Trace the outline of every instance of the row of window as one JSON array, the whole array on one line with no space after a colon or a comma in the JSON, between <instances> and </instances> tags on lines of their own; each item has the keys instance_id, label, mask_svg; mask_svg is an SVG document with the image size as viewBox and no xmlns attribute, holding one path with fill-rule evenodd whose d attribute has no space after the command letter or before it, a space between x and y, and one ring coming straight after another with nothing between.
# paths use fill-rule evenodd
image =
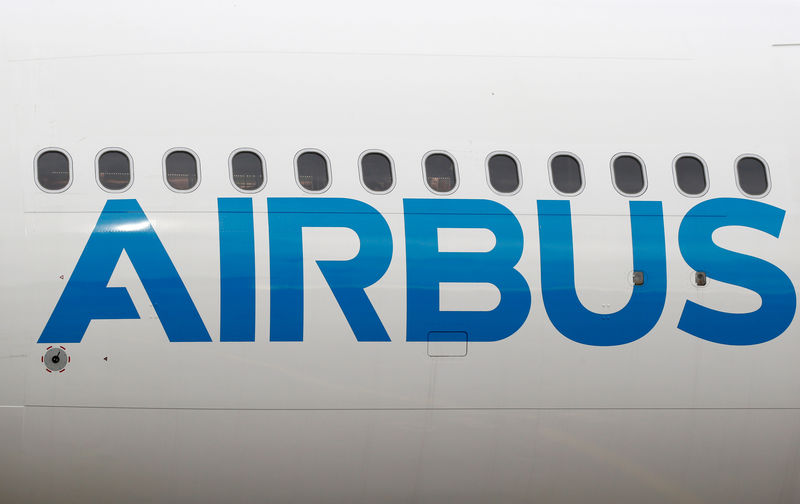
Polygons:
<instances>
[{"instance_id":1,"label":"row of window","mask_svg":"<svg viewBox=\"0 0 800 504\"><path fill-rule=\"evenodd\" d=\"M132 158L126 151L119 149L107 149L100 152L96 159L96 174L98 183L107 191L120 192L129 188L133 181ZM163 171L166 184L176 192L191 192L200 182L199 160L196 154L186 149L173 149L164 154ZM45 149L38 154L35 161L37 185L45 191L56 192L66 190L71 183L71 160L65 151L58 149ZM265 163L262 155L255 150L242 149L232 152L229 161L231 182L243 192L258 192L266 182ZM643 194L648 186L644 162L636 154L620 153L611 159L611 174L612 182L617 191L626 196L637 196ZM313 150L305 150L298 153L294 162L297 182L305 190L313 193L326 191L331 182L330 162L324 152ZM556 153L548 160L551 185L559 194L573 197L582 191L585 183L582 163L575 155L568 153ZM387 193L394 187L395 175L392 159L385 153L380 151L366 151L358 160L362 184L371 192L379 194ZM429 188L436 193L451 194L458 188L458 171L454 157L443 151L431 151L423 157L424 178ZM673 168L675 183L681 193L691 197L701 196L709 189L708 172L705 162L699 157L683 153L674 159ZM488 155L486 166L488 182L495 192L508 195L516 193L521 188L521 174L519 161L511 153L498 152ZM756 155L742 155L735 162L736 181L741 191L748 196L757 197L765 195L770 190L770 179L766 163Z\"/></svg>"}]
</instances>

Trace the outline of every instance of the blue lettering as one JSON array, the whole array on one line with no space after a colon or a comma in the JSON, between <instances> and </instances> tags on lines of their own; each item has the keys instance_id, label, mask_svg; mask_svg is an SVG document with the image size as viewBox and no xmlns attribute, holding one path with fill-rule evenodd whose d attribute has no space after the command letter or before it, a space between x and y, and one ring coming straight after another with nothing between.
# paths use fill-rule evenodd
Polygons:
<instances>
[{"instance_id":1,"label":"blue lettering","mask_svg":"<svg viewBox=\"0 0 800 504\"><path fill-rule=\"evenodd\" d=\"M218 198L219 241L220 251L220 300L221 304L220 341L255 341L256 292L255 285L255 249L252 198Z\"/></svg>"},{"instance_id":2,"label":"blue lettering","mask_svg":"<svg viewBox=\"0 0 800 504\"><path fill-rule=\"evenodd\" d=\"M303 341L303 262L302 227L344 227L355 231L360 241L360 249L355 258L345 261L316 261L358 341L390 341L388 334L364 290L382 277L388 268L392 255L392 238L390 230L383 216L371 206L357 200L338 198L268 198L270 253L270 341Z\"/></svg>"},{"instance_id":3,"label":"blue lettering","mask_svg":"<svg viewBox=\"0 0 800 504\"><path fill-rule=\"evenodd\" d=\"M626 306L613 314L599 314L586 309L579 300L575 288L573 242L570 205L569 201L538 201L540 236L542 291L546 312L557 330L569 339L586 345L605 346L626 344L642 337L654 327L660 316L665 302L667 285L666 268L665 235L661 202L629 201L633 256L633 269L645 273L644 285L634 287L632 295Z\"/></svg>"},{"instance_id":4,"label":"blue lettering","mask_svg":"<svg viewBox=\"0 0 800 504\"><path fill-rule=\"evenodd\" d=\"M759 230L779 238L785 213L782 209L757 201L734 198L718 198L701 202L690 210L681 222L679 233L679 243L681 252L688 265L697 271L703 271L710 278L749 289L757 293L762 301L760 308L751 313L727 313L704 307L691 301L686 301L678 326L682 330L700 338L717 343L732 345L752 345L769 341L784 332L792 321L796 307L796 294L791 281L784 272L772 264L761 259L724 249L714 244L712 237L713 231L726 226L744 226Z\"/></svg>"},{"instance_id":5,"label":"blue lettering","mask_svg":"<svg viewBox=\"0 0 800 504\"><path fill-rule=\"evenodd\" d=\"M212 341L176 269L149 221L136 200L108 200L54 310L39 339L38 343L79 343L92 319L136 319L140 317L125 287L106 287L123 250L126 252L154 307L170 342L189 342Z\"/></svg>"},{"instance_id":6,"label":"blue lettering","mask_svg":"<svg viewBox=\"0 0 800 504\"><path fill-rule=\"evenodd\" d=\"M523 234L519 222L505 206L489 200L429 199L404 199L407 272L407 341L428 341L430 332L437 332L429 337L438 341L448 340L465 332L469 341L495 341L503 339L517 331L525 321L530 310L531 298L529 287L523 276L515 268L523 252ZM497 307L490 311L440 311L439 306L439 288L441 282L490 283L500 291L501 299ZM439 228L469 228L488 229L495 235L496 246L488 252L440 252L438 248L438 232Z\"/></svg>"}]
</instances>

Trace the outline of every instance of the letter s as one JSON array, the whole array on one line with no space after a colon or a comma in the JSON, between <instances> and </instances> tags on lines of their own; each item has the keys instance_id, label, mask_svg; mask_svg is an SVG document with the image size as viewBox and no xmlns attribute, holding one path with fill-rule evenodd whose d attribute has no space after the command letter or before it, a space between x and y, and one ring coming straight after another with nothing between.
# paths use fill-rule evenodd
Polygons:
<instances>
[{"instance_id":1,"label":"letter s","mask_svg":"<svg viewBox=\"0 0 800 504\"><path fill-rule=\"evenodd\" d=\"M704 271L708 277L754 291L761 297L762 303L758 310L748 313L727 313L707 308L687 300L677 328L700 338L721 344L736 345L752 345L769 341L784 332L793 320L796 308L796 293L788 276L776 266L761 259L721 248L713 242L712 235L715 230L727 226L744 226L759 230L779 238L785 210L757 201L734 198L719 198L702 202L691 209L681 222L679 233L679 244L682 255L689 266L698 271Z\"/></svg>"}]
</instances>

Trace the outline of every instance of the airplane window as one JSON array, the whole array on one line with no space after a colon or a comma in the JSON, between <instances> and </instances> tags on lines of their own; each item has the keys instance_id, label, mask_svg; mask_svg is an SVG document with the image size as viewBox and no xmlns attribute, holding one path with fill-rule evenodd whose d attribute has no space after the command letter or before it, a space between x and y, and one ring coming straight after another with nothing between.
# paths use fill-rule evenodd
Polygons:
<instances>
[{"instance_id":1,"label":"airplane window","mask_svg":"<svg viewBox=\"0 0 800 504\"><path fill-rule=\"evenodd\" d=\"M100 154L97 160L98 180L101 186L105 189L113 191L121 191L127 188L131 182L131 161L126 153L116 150L108 150Z\"/></svg>"},{"instance_id":2,"label":"airplane window","mask_svg":"<svg viewBox=\"0 0 800 504\"><path fill-rule=\"evenodd\" d=\"M506 194L513 193L519 189L520 185L520 180L518 163L512 156L505 154L495 154L490 157L488 161L488 172L490 184L495 191Z\"/></svg>"},{"instance_id":3,"label":"airplane window","mask_svg":"<svg viewBox=\"0 0 800 504\"><path fill-rule=\"evenodd\" d=\"M48 150L39 154L36 160L36 175L39 186L46 191L61 191L66 189L71 182L71 162L66 153L56 150Z\"/></svg>"},{"instance_id":4,"label":"airplane window","mask_svg":"<svg viewBox=\"0 0 800 504\"><path fill-rule=\"evenodd\" d=\"M236 187L243 191L257 191L262 187L265 181L264 172L264 163L262 157L257 153L252 151L242 150L233 154L230 161L231 177Z\"/></svg>"},{"instance_id":5,"label":"airplane window","mask_svg":"<svg viewBox=\"0 0 800 504\"><path fill-rule=\"evenodd\" d=\"M747 195L752 196L762 196L769 190L769 180L766 165L762 160L752 156L743 156L737 160L736 166L737 176L737 180L740 190Z\"/></svg>"},{"instance_id":6,"label":"airplane window","mask_svg":"<svg viewBox=\"0 0 800 504\"><path fill-rule=\"evenodd\" d=\"M559 154L552 157L550 161L550 173L552 183L557 192L567 195L574 195L581 191L583 187L583 177L581 164L577 158L568 154Z\"/></svg>"},{"instance_id":7,"label":"airplane window","mask_svg":"<svg viewBox=\"0 0 800 504\"><path fill-rule=\"evenodd\" d=\"M425 173L428 186L434 191L440 193L448 193L454 191L457 183L455 162L451 157L443 153L433 153L426 156L424 160Z\"/></svg>"},{"instance_id":8,"label":"airplane window","mask_svg":"<svg viewBox=\"0 0 800 504\"><path fill-rule=\"evenodd\" d=\"M392 163L388 156L379 152L369 152L362 156L360 162L361 174L363 182L367 189L371 191L380 193L387 192L391 189L394 183Z\"/></svg>"},{"instance_id":9,"label":"airplane window","mask_svg":"<svg viewBox=\"0 0 800 504\"><path fill-rule=\"evenodd\" d=\"M681 192L689 196L699 196L705 193L707 188L706 168L703 162L696 157L687 155L678 157L674 162L675 178L678 187Z\"/></svg>"},{"instance_id":10,"label":"airplane window","mask_svg":"<svg viewBox=\"0 0 800 504\"><path fill-rule=\"evenodd\" d=\"M178 191L191 191L197 186L199 179L198 161L193 153L183 150L176 150L169 153L165 159L165 168L166 180L170 187Z\"/></svg>"},{"instance_id":11,"label":"airplane window","mask_svg":"<svg viewBox=\"0 0 800 504\"><path fill-rule=\"evenodd\" d=\"M645 177L643 165L639 159L630 154L616 156L612 162L612 174L613 182L618 191L625 195L636 196L642 193L645 189Z\"/></svg>"},{"instance_id":12,"label":"airplane window","mask_svg":"<svg viewBox=\"0 0 800 504\"><path fill-rule=\"evenodd\" d=\"M296 159L296 166L298 181L305 190L315 192L321 192L328 188L329 182L329 173L328 160L321 153L312 151L306 151L298 155Z\"/></svg>"}]
</instances>

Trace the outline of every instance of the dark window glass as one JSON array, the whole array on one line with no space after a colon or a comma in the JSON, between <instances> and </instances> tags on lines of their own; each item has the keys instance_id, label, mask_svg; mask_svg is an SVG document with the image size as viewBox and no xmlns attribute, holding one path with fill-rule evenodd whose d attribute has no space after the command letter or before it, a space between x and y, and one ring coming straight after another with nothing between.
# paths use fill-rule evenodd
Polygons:
<instances>
[{"instance_id":1,"label":"dark window glass","mask_svg":"<svg viewBox=\"0 0 800 504\"><path fill-rule=\"evenodd\" d=\"M681 156L675 162L675 173L678 187L683 192L689 195L699 195L705 192L707 186L707 182L703 163L698 158L691 156Z\"/></svg>"},{"instance_id":2,"label":"dark window glass","mask_svg":"<svg viewBox=\"0 0 800 504\"><path fill-rule=\"evenodd\" d=\"M364 155L361 159L361 169L362 179L366 187L371 191L380 192L388 191L393 186L393 178L391 162L387 156L381 153L372 152Z\"/></svg>"},{"instance_id":3,"label":"dark window glass","mask_svg":"<svg viewBox=\"0 0 800 504\"><path fill-rule=\"evenodd\" d=\"M554 156L551 160L550 165L551 175L554 187L560 192L566 194L573 194L579 192L583 185L580 163L575 157L566 154Z\"/></svg>"},{"instance_id":4,"label":"dark window glass","mask_svg":"<svg viewBox=\"0 0 800 504\"><path fill-rule=\"evenodd\" d=\"M517 190L520 184L518 166L516 161L513 157L503 154L497 154L490 157L488 163L489 179L490 183L494 190L501 193L511 193Z\"/></svg>"},{"instance_id":5,"label":"dark window glass","mask_svg":"<svg viewBox=\"0 0 800 504\"><path fill-rule=\"evenodd\" d=\"M118 151L106 151L99 156L98 163L98 178L102 187L111 190L121 190L126 188L131 182L131 165L130 160L125 153Z\"/></svg>"},{"instance_id":6,"label":"dark window glass","mask_svg":"<svg viewBox=\"0 0 800 504\"><path fill-rule=\"evenodd\" d=\"M425 170L427 183L431 189L437 192L450 192L455 188L456 182L456 173L454 161L447 155L440 153L435 153L425 157Z\"/></svg>"},{"instance_id":7,"label":"dark window glass","mask_svg":"<svg viewBox=\"0 0 800 504\"><path fill-rule=\"evenodd\" d=\"M644 177L643 167L640 161L636 157L624 155L615 158L613 163L614 181L618 190L624 194L634 195L643 191L645 182Z\"/></svg>"},{"instance_id":8,"label":"dark window glass","mask_svg":"<svg viewBox=\"0 0 800 504\"><path fill-rule=\"evenodd\" d=\"M737 174L739 186L744 193L753 196L759 196L765 194L768 189L768 180L766 167L762 161L754 157L743 157L737 161Z\"/></svg>"},{"instance_id":9,"label":"dark window glass","mask_svg":"<svg viewBox=\"0 0 800 504\"><path fill-rule=\"evenodd\" d=\"M311 191L321 191L327 188L329 183L328 166L326 158L318 152L304 152L297 157L297 172L299 182L304 189Z\"/></svg>"},{"instance_id":10,"label":"dark window glass","mask_svg":"<svg viewBox=\"0 0 800 504\"><path fill-rule=\"evenodd\" d=\"M250 191L260 189L264 182L264 176L263 161L259 155L250 151L240 151L233 155L231 162L232 179L235 185L241 190Z\"/></svg>"},{"instance_id":11,"label":"dark window glass","mask_svg":"<svg viewBox=\"0 0 800 504\"><path fill-rule=\"evenodd\" d=\"M189 190L195 187L198 182L198 171L197 160L191 152L183 151L174 151L168 154L165 162L166 168L166 176L168 184L173 188L177 190Z\"/></svg>"},{"instance_id":12,"label":"dark window glass","mask_svg":"<svg viewBox=\"0 0 800 504\"><path fill-rule=\"evenodd\" d=\"M42 188L47 190L56 191L64 189L70 183L70 163L68 158L64 153L57 151L47 151L40 154L36 161L37 171L37 179Z\"/></svg>"}]
</instances>

